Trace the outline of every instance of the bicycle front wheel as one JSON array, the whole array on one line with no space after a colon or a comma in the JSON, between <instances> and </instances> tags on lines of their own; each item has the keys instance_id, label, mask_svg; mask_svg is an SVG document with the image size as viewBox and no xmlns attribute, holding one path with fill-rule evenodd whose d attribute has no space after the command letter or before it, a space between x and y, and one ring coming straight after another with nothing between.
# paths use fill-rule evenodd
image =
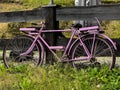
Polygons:
<instances>
[{"instance_id":1,"label":"bicycle front wheel","mask_svg":"<svg viewBox=\"0 0 120 90\"><path fill-rule=\"evenodd\" d=\"M3 51L3 57L4 63L7 68L11 67L15 67L20 66L26 64L28 64L32 66L36 66L40 63L42 63L41 57L42 55L41 56L41 51L40 46L36 43L34 47L30 53L24 56L21 56L20 54L27 51L31 45L33 41L33 38L23 35L22 36L18 36L10 40L8 43L5 47Z\"/></svg>"},{"instance_id":2,"label":"bicycle front wheel","mask_svg":"<svg viewBox=\"0 0 120 90\"><path fill-rule=\"evenodd\" d=\"M90 60L86 60L74 61L72 62L74 67L77 68L92 66L96 66L98 67L105 66L109 69L112 69L114 67L115 63L115 55L114 50L111 44L106 40L100 37L96 37L95 39L94 46L93 45L93 38L95 37L86 37L88 38L83 38L83 42L87 48L92 57ZM82 57L88 57L88 56L85 51L83 47L80 43L79 40L73 47L71 51L71 55L72 59L76 59ZM93 46L93 50L92 48Z\"/></svg>"}]
</instances>

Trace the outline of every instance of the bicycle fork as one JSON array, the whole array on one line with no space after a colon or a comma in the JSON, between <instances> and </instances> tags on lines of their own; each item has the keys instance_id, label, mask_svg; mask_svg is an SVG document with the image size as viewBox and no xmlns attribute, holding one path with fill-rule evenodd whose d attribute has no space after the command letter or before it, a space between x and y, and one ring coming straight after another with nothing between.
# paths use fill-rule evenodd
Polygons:
<instances>
[{"instance_id":1,"label":"bicycle fork","mask_svg":"<svg viewBox=\"0 0 120 90\"><path fill-rule=\"evenodd\" d=\"M38 49L39 47L41 50L40 62L38 61L37 65L39 65L39 63L43 63L44 59L44 49L42 43L38 40L39 36L38 35L35 39L34 37L34 40L31 45L28 49L29 50L27 50L19 55L21 56L19 57L23 57L29 55L33 50L36 44L37 41L39 45Z\"/></svg>"},{"instance_id":2,"label":"bicycle fork","mask_svg":"<svg viewBox=\"0 0 120 90\"><path fill-rule=\"evenodd\" d=\"M33 50L36 44L36 41L39 45L39 47L37 47L41 49L41 60L43 63L44 59L44 48L41 42L38 40L39 36L39 35L35 38L34 39L30 47L24 52L20 54L20 57L23 57L29 55Z\"/></svg>"},{"instance_id":3,"label":"bicycle fork","mask_svg":"<svg viewBox=\"0 0 120 90\"><path fill-rule=\"evenodd\" d=\"M29 54L33 49L35 46L35 44L38 38L34 38L36 39L33 41L31 45L28 49L29 50L27 50L24 52L19 55L21 56L25 56Z\"/></svg>"}]
</instances>

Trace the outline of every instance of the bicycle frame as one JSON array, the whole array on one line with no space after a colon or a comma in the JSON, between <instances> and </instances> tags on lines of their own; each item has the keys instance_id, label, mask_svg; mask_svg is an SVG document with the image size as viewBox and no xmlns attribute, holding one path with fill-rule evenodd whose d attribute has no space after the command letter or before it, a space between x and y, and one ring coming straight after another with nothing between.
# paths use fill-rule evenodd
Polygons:
<instances>
[{"instance_id":1,"label":"bicycle frame","mask_svg":"<svg viewBox=\"0 0 120 90\"><path fill-rule=\"evenodd\" d=\"M59 62L61 62L61 61L60 57L56 54L54 50L64 49L63 48L65 47L63 46L50 46L45 40L42 36L43 33L49 33L64 32L70 32L72 33L70 38L68 42L62 55L62 58L66 57L67 53L69 52L69 48L71 48L70 45L74 45L72 43L73 38L76 36L79 38L75 39L80 41L80 45L82 45L87 55L87 57L84 57L80 58L82 57L75 59L71 59L67 60L67 59L62 60L62 62L73 61L82 60L90 60L92 57L92 55L91 55L93 51L95 40L96 35L101 33L98 32L99 28L98 26L93 26L91 27L81 28L78 30L74 28L73 28L70 30L44 30L40 29L38 33L29 32L28 36L32 37L33 39L34 37L34 40L30 47L29 48L26 52L19 54L22 56L24 56L28 54L32 51L34 47L36 42L37 42L42 45L43 44L46 46L55 57L58 61ZM90 53L86 46L83 42L81 37L83 36L80 34L82 31L86 31L87 33L87 31L94 35L93 43L92 48ZM110 38L103 34L100 35L102 36L109 40L112 44L115 49L117 49L115 44L114 43ZM19 30L24 31L36 31L36 29L34 28L22 28ZM43 51L43 48L42 49Z\"/></svg>"}]
</instances>

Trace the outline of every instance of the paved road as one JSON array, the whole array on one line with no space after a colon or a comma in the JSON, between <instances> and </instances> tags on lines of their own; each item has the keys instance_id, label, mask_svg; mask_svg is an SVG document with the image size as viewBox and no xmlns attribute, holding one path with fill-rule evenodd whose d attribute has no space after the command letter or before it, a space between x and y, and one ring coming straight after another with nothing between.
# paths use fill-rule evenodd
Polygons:
<instances>
[{"instance_id":1,"label":"paved road","mask_svg":"<svg viewBox=\"0 0 120 90\"><path fill-rule=\"evenodd\" d=\"M116 66L120 66L120 57L116 57Z\"/></svg>"}]
</instances>

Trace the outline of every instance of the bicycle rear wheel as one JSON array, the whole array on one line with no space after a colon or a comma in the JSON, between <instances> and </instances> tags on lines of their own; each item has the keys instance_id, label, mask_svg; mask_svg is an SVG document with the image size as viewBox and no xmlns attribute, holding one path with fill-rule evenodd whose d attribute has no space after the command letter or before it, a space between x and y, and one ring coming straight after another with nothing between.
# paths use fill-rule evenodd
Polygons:
<instances>
[{"instance_id":1,"label":"bicycle rear wheel","mask_svg":"<svg viewBox=\"0 0 120 90\"><path fill-rule=\"evenodd\" d=\"M91 55L92 55L92 58L89 60L73 61L72 63L75 68L81 68L81 67L85 68L89 66L96 67L94 66L100 67L105 65L108 69L112 69L114 67L115 63L115 58L116 60L114 50L111 44L106 40L100 37L96 37L94 46L93 51ZM73 46L73 47L71 51L71 55L72 59L83 57L88 57L85 51L79 41ZM83 42L86 46L87 47L89 52L91 53L91 51L93 43L93 37L86 37L88 38L83 38Z\"/></svg>"},{"instance_id":2,"label":"bicycle rear wheel","mask_svg":"<svg viewBox=\"0 0 120 90\"><path fill-rule=\"evenodd\" d=\"M39 43L36 43L34 48L33 49L28 55L24 56L20 56L20 54L26 51L31 45L33 41L33 38L23 35L19 36L18 36L10 40L6 46L5 47L3 51L3 57L4 63L7 68L12 67L16 67L21 65L28 64L32 66L36 66L40 64L42 64L41 55L42 57L41 53L41 49L39 45L37 44Z\"/></svg>"}]
</instances>

